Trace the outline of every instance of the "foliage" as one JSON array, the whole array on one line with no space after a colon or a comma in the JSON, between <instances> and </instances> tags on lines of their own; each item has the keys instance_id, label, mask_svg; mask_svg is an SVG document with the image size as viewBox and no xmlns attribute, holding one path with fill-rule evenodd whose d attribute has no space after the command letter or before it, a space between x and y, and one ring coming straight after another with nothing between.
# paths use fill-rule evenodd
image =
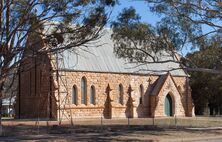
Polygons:
<instances>
[{"instance_id":1,"label":"foliage","mask_svg":"<svg viewBox=\"0 0 222 142\"><path fill-rule=\"evenodd\" d=\"M191 81L192 95L196 109L197 114L202 114L203 112L203 108L209 105L211 109L216 109L220 107L221 107L222 99L222 95L221 97L222 91L222 75L220 74L211 74L202 72L200 73L194 72L190 72L191 76ZM192 63L196 65L195 67L202 68L207 68L217 70L221 70L222 68L222 50L221 46L215 45L221 38L219 39L216 37L217 41L216 42L214 37L205 49L200 50L186 56L192 61Z\"/></svg>"},{"instance_id":2,"label":"foliage","mask_svg":"<svg viewBox=\"0 0 222 142\"><path fill-rule=\"evenodd\" d=\"M191 54L187 55L189 61L187 60L184 62L187 69L191 71L199 71L197 72L190 72L191 76L191 84L193 97L196 108L199 114L203 111L202 108L208 104L213 109L219 107L222 101L221 92L222 94L221 81L222 77L221 72L221 62L222 56L221 51L222 51L221 47L222 39L221 33L222 29L222 22L221 24L222 17L221 13L222 9L222 2L218 0L159 0L145 0L147 3L151 11L160 15L163 17L159 23L171 28L175 31L182 40L181 41L185 44L181 44L181 48L187 44L188 49L195 49L199 50ZM215 73L217 74L210 74L206 72Z\"/></svg>"},{"instance_id":3,"label":"foliage","mask_svg":"<svg viewBox=\"0 0 222 142\"><path fill-rule=\"evenodd\" d=\"M159 0L145 0L152 13L156 13L161 16L162 19L157 23L155 27L148 24L140 21L140 17L133 8L125 9L119 15L112 25L113 31L112 37L115 43L115 52L119 58L124 58L128 59L132 62L135 62L143 64L155 63L176 62L172 60L160 61L157 58L159 52L164 50L168 52L173 57L175 57L175 51L181 50L186 49L184 50L192 51L191 49L201 50L207 48L206 44L207 45L211 42L218 46L221 46L221 40L216 40L221 38L221 11L222 3L217 0L165 0L167 1ZM204 72L219 74L222 72L214 69L204 68L194 68L191 66L192 62L188 59L184 57L180 56L180 61L175 61L181 64L181 68L191 71Z\"/></svg>"},{"instance_id":4,"label":"foliage","mask_svg":"<svg viewBox=\"0 0 222 142\"><path fill-rule=\"evenodd\" d=\"M0 13L0 75L1 73L0 82L0 90L2 91L5 81L8 75L17 68L21 60L24 50L31 50L34 55L43 53L46 54L50 52L53 53L63 50L81 46L81 45L86 46L91 41L99 38L99 32L103 27L106 24L108 15L111 8L115 4L115 0L1 0L0 5L1 12ZM41 49L35 47L43 42L42 41L48 45ZM70 41L65 43L64 44L65 39Z\"/></svg>"},{"instance_id":5,"label":"foliage","mask_svg":"<svg viewBox=\"0 0 222 142\"><path fill-rule=\"evenodd\" d=\"M164 16L163 21L161 21L165 23L169 26L172 26L179 32L184 36L184 40L188 40L186 41L189 42L193 43L193 48L196 47L201 47L204 45L205 41L206 40L214 34L222 33L221 32L222 28L222 24L221 22L222 18L221 14L222 6L222 2L219 0L164 0L166 1L160 0L145 0L147 3L151 11L160 15Z\"/></svg>"},{"instance_id":6,"label":"foliage","mask_svg":"<svg viewBox=\"0 0 222 142\"><path fill-rule=\"evenodd\" d=\"M158 59L158 55L160 50L164 50L170 53L170 54L174 54L175 47L179 46L179 41L178 43L175 35L178 33L173 32L173 30L169 31L167 28L160 25L156 28L146 23L144 23L140 21L140 17L136 12L135 8L130 7L130 8L126 9L128 8L123 9L122 13L119 14L116 21L112 22L112 26L113 32L112 37L114 41L115 51L118 57L122 58L126 58L130 60L132 62L147 63L160 62L158 63L164 62L168 62L166 61L161 61ZM173 62L173 60L169 60L169 62Z\"/></svg>"}]
</instances>

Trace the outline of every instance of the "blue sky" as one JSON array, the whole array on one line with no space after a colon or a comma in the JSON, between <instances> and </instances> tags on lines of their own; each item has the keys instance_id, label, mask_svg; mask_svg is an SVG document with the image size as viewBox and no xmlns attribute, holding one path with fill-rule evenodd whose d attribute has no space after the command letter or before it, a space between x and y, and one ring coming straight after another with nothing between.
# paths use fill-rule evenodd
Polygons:
<instances>
[{"instance_id":1,"label":"blue sky","mask_svg":"<svg viewBox=\"0 0 222 142\"><path fill-rule=\"evenodd\" d=\"M119 0L120 4L115 6L110 20L114 20L118 14L122 11L122 9L127 7L131 7L131 6L135 8L137 12L141 17L141 20L144 22L146 22L150 24L155 25L155 24L158 20L159 18L158 16L150 12L149 13L149 9L147 5L144 1L140 1L126 0Z\"/></svg>"},{"instance_id":2,"label":"blue sky","mask_svg":"<svg viewBox=\"0 0 222 142\"><path fill-rule=\"evenodd\" d=\"M155 26L156 22L158 22L160 19L159 15L152 13L149 10L147 3L141 0L119 0L119 2L120 4L115 6L113 10L113 12L110 18L110 22L111 21L115 20L116 16L121 12L123 8L127 8L131 7L131 6L135 8L137 12L141 17L141 19L142 21L150 24L154 26ZM190 48L191 48L191 45L189 45L186 47L181 51L179 52L184 55L185 55L189 52L192 52ZM203 26L203 32L206 33L211 31L213 29L208 26L204 25ZM194 49L193 51L195 51Z\"/></svg>"},{"instance_id":3,"label":"blue sky","mask_svg":"<svg viewBox=\"0 0 222 142\"><path fill-rule=\"evenodd\" d=\"M156 14L150 12L148 6L146 2L137 0L138 1L128 0L119 0L120 4L115 6L113 10L113 12L110 18L110 22L111 21L115 20L116 16L121 12L123 8L127 8L131 7L131 6L135 8L137 13L141 16L141 21L148 23L154 26L155 26L156 22L158 22L160 20L160 16ZM187 48L183 48L185 49L182 49L182 51L178 51L180 54L185 55L187 54L189 50Z\"/></svg>"}]
</instances>

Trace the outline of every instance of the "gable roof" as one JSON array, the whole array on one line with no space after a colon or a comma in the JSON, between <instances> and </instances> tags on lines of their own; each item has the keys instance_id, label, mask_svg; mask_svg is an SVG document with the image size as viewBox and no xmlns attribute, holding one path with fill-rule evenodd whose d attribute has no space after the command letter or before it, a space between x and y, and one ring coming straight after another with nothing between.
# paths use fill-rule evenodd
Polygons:
<instances>
[{"instance_id":1,"label":"gable roof","mask_svg":"<svg viewBox=\"0 0 222 142\"><path fill-rule=\"evenodd\" d=\"M157 81L151 93L151 95L158 95L162 88L166 82L168 78L172 80L173 84L176 88L176 89L180 95L181 96L182 96L179 90L178 89L178 88L174 79L170 73L166 73L168 74L162 75L160 76Z\"/></svg>"},{"instance_id":2,"label":"gable roof","mask_svg":"<svg viewBox=\"0 0 222 142\"><path fill-rule=\"evenodd\" d=\"M156 82L154 87L151 92L151 95L157 95L163 86L167 79L169 75L169 72L168 74L162 75L157 79L157 82Z\"/></svg>"},{"instance_id":3,"label":"gable roof","mask_svg":"<svg viewBox=\"0 0 222 142\"><path fill-rule=\"evenodd\" d=\"M171 75L180 76L186 76L186 73L181 69L171 70L176 68L180 68L180 64L173 62L159 63L143 64L143 65L135 63L130 63L126 59L118 58L116 56L114 52L114 44L111 38L111 34L112 34L111 30L106 29L103 33L105 34L96 42L92 42L91 46L87 48L81 48L77 49L74 51L67 50L63 51L60 55L63 60L64 61L59 61L60 63L58 64L64 64L58 69L63 70L82 71L99 72L120 73L143 74L151 74L160 75L165 74L170 70ZM162 51L158 56L159 56L160 61L170 60L174 60L176 61L177 59L173 57L168 53L166 51Z\"/></svg>"}]
</instances>

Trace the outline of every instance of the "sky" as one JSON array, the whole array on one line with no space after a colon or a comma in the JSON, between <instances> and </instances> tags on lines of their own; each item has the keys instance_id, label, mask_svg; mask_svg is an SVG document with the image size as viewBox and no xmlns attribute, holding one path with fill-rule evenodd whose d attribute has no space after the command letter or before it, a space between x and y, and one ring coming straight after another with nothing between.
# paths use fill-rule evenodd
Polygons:
<instances>
[{"instance_id":1,"label":"sky","mask_svg":"<svg viewBox=\"0 0 222 142\"><path fill-rule=\"evenodd\" d=\"M110 18L110 20L115 20L116 16L121 12L123 8L127 8L131 7L131 6L135 8L137 12L141 17L141 21L146 22L150 24L155 25L155 24L160 18L156 15L150 12L149 13L149 9L147 5L144 1L140 1L126 0L119 0L119 2L120 4L115 6L113 10L113 12Z\"/></svg>"},{"instance_id":2,"label":"sky","mask_svg":"<svg viewBox=\"0 0 222 142\"><path fill-rule=\"evenodd\" d=\"M119 5L116 5L113 10L112 14L110 18L110 21L116 20L115 19L122 10L123 8L127 8L131 7L131 6L135 8L137 13L141 16L141 21L144 22L148 23L154 26L161 18L160 16L154 13L150 12L148 7L147 3L142 0L119 0ZM189 52L197 51L195 50L191 50L191 45L187 45L182 51L178 51L181 53L179 54L185 55ZM203 25L202 28L203 28L203 32L206 33L212 31L212 28L208 27L210 26Z\"/></svg>"},{"instance_id":3,"label":"sky","mask_svg":"<svg viewBox=\"0 0 222 142\"><path fill-rule=\"evenodd\" d=\"M159 15L150 12L148 6L146 2L137 0L119 0L119 5L116 5L113 10L112 13L111 18L110 16L110 21L113 21L124 8L128 8L132 6L133 7L135 8L137 13L141 16L141 21L144 22L148 23L154 26L161 18ZM178 51L181 55L185 56L189 51L190 53L189 46L188 48L184 48L180 51Z\"/></svg>"}]
</instances>

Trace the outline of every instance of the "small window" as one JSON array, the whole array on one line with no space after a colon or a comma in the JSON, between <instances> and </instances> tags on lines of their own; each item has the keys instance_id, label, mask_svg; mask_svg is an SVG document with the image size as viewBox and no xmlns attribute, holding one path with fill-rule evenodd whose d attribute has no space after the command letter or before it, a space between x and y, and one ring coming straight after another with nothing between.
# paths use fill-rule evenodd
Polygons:
<instances>
[{"instance_id":1,"label":"small window","mask_svg":"<svg viewBox=\"0 0 222 142\"><path fill-rule=\"evenodd\" d=\"M87 105L87 99L86 101L87 97L87 84L86 79L84 76L81 80L81 104L83 104Z\"/></svg>"},{"instance_id":2,"label":"small window","mask_svg":"<svg viewBox=\"0 0 222 142\"><path fill-rule=\"evenodd\" d=\"M72 91L72 104L78 105L77 104L77 97L78 99L77 94L77 88L74 84Z\"/></svg>"},{"instance_id":3,"label":"small window","mask_svg":"<svg viewBox=\"0 0 222 142\"><path fill-rule=\"evenodd\" d=\"M91 86L90 93L90 104L94 104L95 106L95 87L93 86Z\"/></svg>"},{"instance_id":4,"label":"small window","mask_svg":"<svg viewBox=\"0 0 222 142\"><path fill-rule=\"evenodd\" d=\"M119 86L118 102L119 103L123 105L123 96L124 92L123 91L123 87L121 83Z\"/></svg>"},{"instance_id":5,"label":"small window","mask_svg":"<svg viewBox=\"0 0 222 142\"><path fill-rule=\"evenodd\" d=\"M142 104L143 102L144 89L142 83L140 86L140 95L139 104Z\"/></svg>"}]
</instances>

